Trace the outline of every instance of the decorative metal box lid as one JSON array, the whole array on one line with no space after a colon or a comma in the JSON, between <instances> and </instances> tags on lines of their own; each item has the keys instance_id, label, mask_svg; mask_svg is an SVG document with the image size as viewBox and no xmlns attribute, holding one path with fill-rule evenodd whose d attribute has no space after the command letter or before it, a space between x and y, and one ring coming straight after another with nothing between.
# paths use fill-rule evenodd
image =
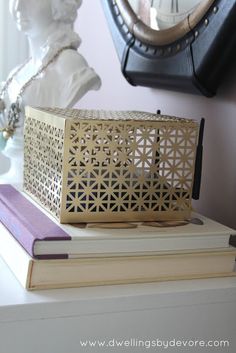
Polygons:
<instances>
[{"instance_id":1,"label":"decorative metal box lid","mask_svg":"<svg viewBox=\"0 0 236 353\"><path fill-rule=\"evenodd\" d=\"M182 219L190 217L196 151L199 129L198 123L192 120L133 111L112 111L48 109L27 107L25 123L24 184L24 190L56 217L63 223L92 222L148 221L177 219Z\"/></svg>"}]
</instances>

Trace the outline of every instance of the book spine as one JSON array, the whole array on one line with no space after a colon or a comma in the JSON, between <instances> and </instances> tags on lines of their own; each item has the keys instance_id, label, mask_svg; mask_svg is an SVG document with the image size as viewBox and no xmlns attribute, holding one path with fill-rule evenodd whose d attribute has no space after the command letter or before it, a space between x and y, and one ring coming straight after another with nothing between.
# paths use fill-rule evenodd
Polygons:
<instances>
[{"instance_id":1,"label":"book spine","mask_svg":"<svg viewBox=\"0 0 236 353\"><path fill-rule=\"evenodd\" d=\"M16 215L13 210L8 207L4 202L4 201L0 199L0 221L11 234L20 244L27 252L30 256L36 259L48 260L49 259L67 259L69 254L55 254L39 255L35 255L34 250L34 245L36 240L35 235L33 235L26 222L19 218L19 215Z\"/></svg>"},{"instance_id":2,"label":"book spine","mask_svg":"<svg viewBox=\"0 0 236 353\"><path fill-rule=\"evenodd\" d=\"M34 245L36 241L45 240L49 241L60 240L71 240L70 236L37 207L30 201L25 198L21 193L10 185L0 185L0 220L7 229L9 230L12 235L32 257L36 257L34 253ZM49 259L51 255L47 255ZM63 258L67 257L63 254Z\"/></svg>"},{"instance_id":3,"label":"book spine","mask_svg":"<svg viewBox=\"0 0 236 353\"><path fill-rule=\"evenodd\" d=\"M7 228L12 235L21 245L26 250L28 254L34 257L34 250L33 252L35 238L34 237L31 232L28 228L26 224L16 215L13 209L9 208L9 207L0 196L0 220L3 225Z\"/></svg>"}]
</instances>

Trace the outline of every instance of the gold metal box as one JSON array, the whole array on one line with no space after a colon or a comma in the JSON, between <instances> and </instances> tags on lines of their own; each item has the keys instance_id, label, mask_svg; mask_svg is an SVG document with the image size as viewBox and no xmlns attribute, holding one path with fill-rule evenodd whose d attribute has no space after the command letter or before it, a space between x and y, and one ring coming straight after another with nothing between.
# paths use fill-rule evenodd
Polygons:
<instances>
[{"instance_id":1,"label":"gold metal box","mask_svg":"<svg viewBox=\"0 0 236 353\"><path fill-rule=\"evenodd\" d=\"M97 222L145 221L184 219L190 217L196 150L199 131L199 126L196 121L141 112L115 111L73 110L33 108L27 107L25 125L24 182L24 190L58 219L62 223Z\"/></svg>"}]
</instances>

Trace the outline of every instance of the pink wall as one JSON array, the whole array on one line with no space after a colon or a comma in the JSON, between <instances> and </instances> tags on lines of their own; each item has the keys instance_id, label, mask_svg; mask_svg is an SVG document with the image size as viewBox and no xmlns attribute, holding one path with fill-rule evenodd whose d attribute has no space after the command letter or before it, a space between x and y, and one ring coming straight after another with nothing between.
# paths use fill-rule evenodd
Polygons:
<instances>
[{"instance_id":1,"label":"pink wall","mask_svg":"<svg viewBox=\"0 0 236 353\"><path fill-rule=\"evenodd\" d=\"M236 228L236 109L236 79L232 80L231 76L236 77L236 70L227 77L226 81L219 91L216 98L207 98L193 95L140 87L131 87L122 76L120 66L103 12L100 1L85 0L81 8L76 25L76 29L83 39L80 51L86 58L89 63L97 72L101 76L103 84L99 92L91 92L79 102L78 107L89 109L97 109L140 110L154 112L159 109L165 114L198 119L206 117L206 126L204 142L204 150L203 177L200 201L193 202L195 209L229 226Z\"/></svg>"}]
</instances>

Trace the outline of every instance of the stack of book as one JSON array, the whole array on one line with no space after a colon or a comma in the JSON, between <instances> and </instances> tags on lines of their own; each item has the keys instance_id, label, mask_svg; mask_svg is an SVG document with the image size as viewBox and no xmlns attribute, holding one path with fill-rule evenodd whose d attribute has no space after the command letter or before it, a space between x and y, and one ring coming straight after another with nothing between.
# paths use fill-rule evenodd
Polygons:
<instances>
[{"instance_id":1,"label":"stack of book","mask_svg":"<svg viewBox=\"0 0 236 353\"><path fill-rule=\"evenodd\" d=\"M18 191L10 185L0 185L0 254L22 285L29 290L115 284L136 283L186 279L235 276L236 232L229 228L198 214L194 214L194 219L177 226L155 222L145 223L131 223L123 224L124 229L111 229L119 225L113 224L75 224L61 225L49 214L26 195Z\"/></svg>"}]
</instances>

